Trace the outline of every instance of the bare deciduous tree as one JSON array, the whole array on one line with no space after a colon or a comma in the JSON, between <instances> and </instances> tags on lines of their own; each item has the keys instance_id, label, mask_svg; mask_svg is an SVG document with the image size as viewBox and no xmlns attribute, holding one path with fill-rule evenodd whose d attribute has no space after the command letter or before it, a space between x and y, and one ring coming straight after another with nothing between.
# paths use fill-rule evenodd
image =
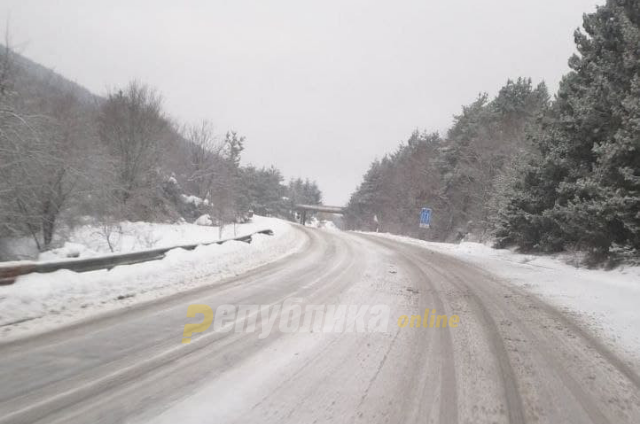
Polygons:
<instances>
[{"instance_id":1,"label":"bare deciduous tree","mask_svg":"<svg viewBox=\"0 0 640 424\"><path fill-rule=\"evenodd\" d=\"M118 179L117 196L122 203L126 204L136 196L143 197L152 192L158 185L159 176L157 172L162 148L169 136L170 126L162 111L162 99L155 91L144 85L134 81L124 89L110 94L102 106L98 122L99 134L102 141L108 148L110 153L117 159L116 163Z\"/></svg>"},{"instance_id":2,"label":"bare deciduous tree","mask_svg":"<svg viewBox=\"0 0 640 424\"><path fill-rule=\"evenodd\" d=\"M187 179L191 186L193 192L202 199L212 201L211 197L211 193L215 179L219 176L216 174L220 171L221 155L223 144L216 139L213 125L208 121L202 121L201 123L185 128L183 132L185 138L189 144L190 160L190 174Z\"/></svg>"}]
</instances>

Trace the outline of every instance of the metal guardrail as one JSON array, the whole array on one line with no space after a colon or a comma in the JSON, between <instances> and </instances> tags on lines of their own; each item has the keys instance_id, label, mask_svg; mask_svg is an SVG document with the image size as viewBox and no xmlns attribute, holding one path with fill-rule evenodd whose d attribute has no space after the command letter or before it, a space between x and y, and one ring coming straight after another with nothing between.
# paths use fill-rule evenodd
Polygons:
<instances>
[{"instance_id":1,"label":"metal guardrail","mask_svg":"<svg viewBox=\"0 0 640 424\"><path fill-rule=\"evenodd\" d=\"M16 278L22 275L33 273L48 273L63 269L70 270L76 272L84 272L105 269L111 269L120 265L126 265L162 259L169 250L177 249L194 250L196 247L217 244L222 244L229 241L238 241L250 243L254 235L259 234L273 235L273 230L267 229L239 237L226 239L210 242L181 245L127 253L80 259L70 259L53 262L17 261L4 264L0 263L0 285L10 285L14 283Z\"/></svg>"}]
</instances>

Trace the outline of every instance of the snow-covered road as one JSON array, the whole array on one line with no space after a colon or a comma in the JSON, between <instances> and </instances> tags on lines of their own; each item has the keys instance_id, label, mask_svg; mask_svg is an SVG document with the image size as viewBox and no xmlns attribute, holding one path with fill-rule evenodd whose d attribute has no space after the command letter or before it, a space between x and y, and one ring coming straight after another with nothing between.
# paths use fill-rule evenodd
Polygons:
<instances>
[{"instance_id":1,"label":"snow-covered road","mask_svg":"<svg viewBox=\"0 0 640 424\"><path fill-rule=\"evenodd\" d=\"M542 255L519 254L508 250L494 249L478 243L465 242L458 244L428 242L389 234L376 234L379 236L450 255L480 267L507 282L534 294L578 321L613 349L640 361L640 266L621 266L614 270L590 269L567 264L568 256L553 257Z\"/></svg>"},{"instance_id":2,"label":"snow-covered road","mask_svg":"<svg viewBox=\"0 0 640 424\"><path fill-rule=\"evenodd\" d=\"M303 247L286 257L239 275L48 333L0 345L0 381L9 383L0 385L0 423L120 423L210 423L233 422L290 423L322 422L559 423L640 423L640 381L638 364L614 351L574 319L537 296L477 264L419 246L376 236L294 227ZM204 304L214 308L224 305L277 305L293 299L303 305L386 305L391 313L387 329L381 332L272 331L261 337L270 317L257 316L257 331L214 331L214 327L194 336L190 344L181 344L185 324L196 321L185 317L189 304ZM456 328L401 327L402 316L424 315L425 308L460 320ZM229 318L219 329L235 325L244 318Z\"/></svg>"}]
</instances>

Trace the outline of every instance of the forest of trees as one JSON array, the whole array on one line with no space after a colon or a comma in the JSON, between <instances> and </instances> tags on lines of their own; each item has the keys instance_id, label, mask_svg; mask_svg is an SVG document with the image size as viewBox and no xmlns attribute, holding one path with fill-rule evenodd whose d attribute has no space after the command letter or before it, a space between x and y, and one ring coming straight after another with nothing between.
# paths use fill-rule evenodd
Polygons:
<instances>
[{"instance_id":1,"label":"forest of trees","mask_svg":"<svg viewBox=\"0 0 640 424\"><path fill-rule=\"evenodd\" d=\"M637 261L640 248L640 2L609 0L595 12L584 17L584 30L576 31L575 37L578 53L569 60L571 72L563 77L557 95L551 99L544 84L533 86L530 79L510 80L492 100L485 94L463 109L446 136L416 132L393 153L373 163L348 203L347 224L351 228L383 230L426 239L453 241L467 239L494 240L499 247L515 246L525 251L558 252L567 250L585 252L587 262L615 264L622 260ZM426 206L433 208L432 229L420 229L417 224L420 208Z\"/></svg>"},{"instance_id":2,"label":"forest of trees","mask_svg":"<svg viewBox=\"0 0 640 424\"><path fill-rule=\"evenodd\" d=\"M387 231L437 241L492 240L499 246L540 252L583 251L592 263L638 260L640 246L640 2L609 0L584 18L583 29L575 32L577 52L569 61L571 71L563 77L556 95L551 97L544 83L535 84L528 77L508 81L493 98L485 93L463 108L446 134L416 131L394 152L373 162L347 205L345 221L348 228ZM233 130L220 137L209 122L180 126L164 112L161 95L138 80L100 97L0 45L0 241L29 237L40 252L49 249L75 224L89 220L108 234L113 225L126 220L174 222L209 215L212 223L223 225L244 220L249 211L292 219L294 203L320 204L323 197L315 181L294 178L286 184L278 168L240 164L246 139ZM431 229L419 229L417 221L421 207L433 208Z\"/></svg>"},{"instance_id":3,"label":"forest of trees","mask_svg":"<svg viewBox=\"0 0 640 424\"><path fill-rule=\"evenodd\" d=\"M219 138L208 121L192 125L178 125L164 112L161 95L145 84L135 81L102 97L95 96L83 88L32 62L7 48L0 46L0 242L28 237L40 251L48 250L57 242L64 241L64 234L80 222L95 225L103 230L107 238L112 228L125 220L176 222L183 219L191 223L202 215L209 215L212 223L221 225L244 221L251 210L261 214L293 218L293 204L299 202L320 204L323 198L316 182L294 178L286 185L283 176L275 167L258 168L240 163L246 139L232 130Z\"/></svg>"}]
</instances>

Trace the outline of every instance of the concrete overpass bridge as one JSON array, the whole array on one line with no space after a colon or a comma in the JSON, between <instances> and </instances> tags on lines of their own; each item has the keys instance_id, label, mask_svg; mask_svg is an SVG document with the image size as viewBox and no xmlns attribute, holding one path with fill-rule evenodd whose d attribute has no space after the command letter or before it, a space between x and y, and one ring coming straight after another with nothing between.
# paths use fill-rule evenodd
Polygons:
<instances>
[{"instance_id":1,"label":"concrete overpass bridge","mask_svg":"<svg viewBox=\"0 0 640 424\"><path fill-rule=\"evenodd\" d=\"M321 205L314 205L296 204L295 209L300 215L300 224L305 225L307 212L319 212L335 214L344 214L344 208L342 207Z\"/></svg>"}]
</instances>

